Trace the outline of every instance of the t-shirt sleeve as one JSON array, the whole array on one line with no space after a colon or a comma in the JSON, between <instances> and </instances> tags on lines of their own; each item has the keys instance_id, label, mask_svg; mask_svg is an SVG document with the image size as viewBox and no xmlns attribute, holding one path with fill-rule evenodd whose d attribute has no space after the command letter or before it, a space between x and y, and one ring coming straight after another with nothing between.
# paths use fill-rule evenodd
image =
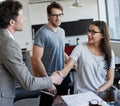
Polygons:
<instances>
[{"instance_id":1,"label":"t-shirt sleeve","mask_svg":"<svg viewBox=\"0 0 120 106\"><path fill-rule=\"evenodd\" d=\"M113 49L111 52L112 56L110 68L113 69L115 68L115 55L113 51Z\"/></svg>"},{"instance_id":2,"label":"t-shirt sleeve","mask_svg":"<svg viewBox=\"0 0 120 106\"><path fill-rule=\"evenodd\" d=\"M36 35L34 39L34 44L38 45L44 48L47 41L47 39L45 33L43 31L39 30L36 34Z\"/></svg>"},{"instance_id":3,"label":"t-shirt sleeve","mask_svg":"<svg viewBox=\"0 0 120 106\"><path fill-rule=\"evenodd\" d=\"M82 50L81 45L79 45L75 47L70 55L70 57L76 61L76 63L79 57L80 59L81 52L81 48Z\"/></svg>"}]
</instances>

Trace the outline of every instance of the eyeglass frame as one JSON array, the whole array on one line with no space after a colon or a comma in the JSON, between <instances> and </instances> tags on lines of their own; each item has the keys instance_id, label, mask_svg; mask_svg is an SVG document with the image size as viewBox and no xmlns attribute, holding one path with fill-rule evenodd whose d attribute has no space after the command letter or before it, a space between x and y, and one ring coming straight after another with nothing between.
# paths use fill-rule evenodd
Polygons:
<instances>
[{"instance_id":1,"label":"eyeglass frame","mask_svg":"<svg viewBox=\"0 0 120 106\"><path fill-rule=\"evenodd\" d=\"M95 35L97 33L101 33L103 32L98 32L94 30L89 30L89 28L87 33L89 34L90 32L91 35Z\"/></svg>"},{"instance_id":2,"label":"eyeglass frame","mask_svg":"<svg viewBox=\"0 0 120 106\"><path fill-rule=\"evenodd\" d=\"M65 14L61 13L59 14L50 14L51 16L59 18L57 17L61 17Z\"/></svg>"}]
</instances>

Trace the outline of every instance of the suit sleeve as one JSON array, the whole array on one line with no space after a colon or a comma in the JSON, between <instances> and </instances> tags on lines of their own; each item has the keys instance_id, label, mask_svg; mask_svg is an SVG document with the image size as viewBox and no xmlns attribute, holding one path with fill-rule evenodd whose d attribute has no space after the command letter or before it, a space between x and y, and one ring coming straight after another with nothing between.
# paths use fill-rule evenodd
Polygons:
<instances>
[{"instance_id":1,"label":"suit sleeve","mask_svg":"<svg viewBox=\"0 0 120 106\"><path fill-rule=\"evenodd\" d=\"M2 45L5 45L2 48L2 60L4 65L12 76L13 77L14 77L23 88L31 90L38 90L50 88L52 84L52 81L50 77L46 77L40 78L32 76L28 69L25 65L23 61L22 52L21 54L21 49L17 43L14 41L12 40L8 42Z\"/></svg>"}]
</instances>

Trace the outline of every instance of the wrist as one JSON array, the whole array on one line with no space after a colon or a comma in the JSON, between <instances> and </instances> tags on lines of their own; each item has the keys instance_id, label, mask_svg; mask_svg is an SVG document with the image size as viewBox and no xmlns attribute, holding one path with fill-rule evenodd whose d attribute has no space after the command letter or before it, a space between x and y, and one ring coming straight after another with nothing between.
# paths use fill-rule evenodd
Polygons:
<instances>
[{"instance_id":1,"label":"wrist","mask_svg":"<svg viewBox=\"0 0 120 106\"><path fill-rule=\"evenodd\" d=\"M62 77L64 80L65 76L62 72L57 71L59 72L56 73L59 73L57 74L61 76L59 77Z\"/></svg>"}]
</instances>

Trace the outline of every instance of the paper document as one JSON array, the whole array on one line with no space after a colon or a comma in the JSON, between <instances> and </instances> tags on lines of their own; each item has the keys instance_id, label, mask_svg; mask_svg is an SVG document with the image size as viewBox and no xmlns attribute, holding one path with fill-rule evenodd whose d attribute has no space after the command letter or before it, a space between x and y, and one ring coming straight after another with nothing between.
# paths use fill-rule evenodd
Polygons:
<instances>
[{"instance_id":1,"label":"paper document","mask_svg":"<svg viewBox=\"0 0 120 106\"><path fill-rule=\"evenodd\" d=\"M103 106L108 106L106 102L104 101L98 96L94 93L90 91L88 92L77 94L62 96L61 96L68 106L89 106L89 101L94 100L94 99L100 102L102 102L100 101L104 102L105 105Z\"/></svg>"}]
</instances>

